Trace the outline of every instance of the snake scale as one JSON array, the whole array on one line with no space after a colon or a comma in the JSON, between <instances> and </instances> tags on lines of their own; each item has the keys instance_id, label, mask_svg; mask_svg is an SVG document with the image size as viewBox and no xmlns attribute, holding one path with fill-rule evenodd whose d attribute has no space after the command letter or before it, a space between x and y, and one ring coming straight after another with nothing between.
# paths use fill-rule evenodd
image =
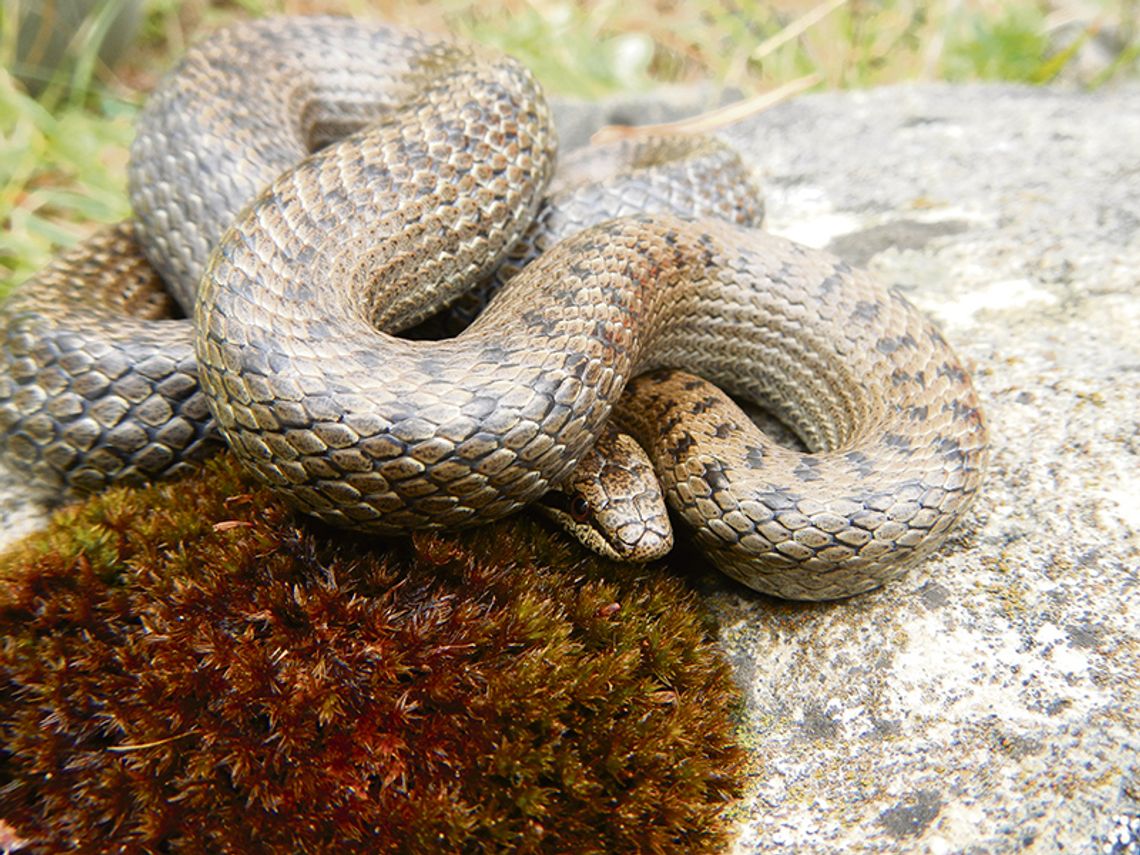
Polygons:
<instances>
[{"instance_id":1,"label":"snake scale","mask_svg":"<svg viewBox=\"0 0 1140 855\"><path fill-rule=\"evenodd\" d=\"M727 177L707 205L672 187L671 172L632 173L619 206L531 243L544 252L509 279L466 331L442 342L397 338L390 333L420 323L492 273L542 212L555 149L548 108L528 71L509 59L435 37L342 19L267 19L225 30L192 49L148 101L132 151L131 184L137 223L118 226L61 258L9 300L0 370L0 452L44 489L92 489L180 470L224 440L250 470L301 509L332 524L385 535L486 523L541 499L564 516L602 524L638 559L636 541L648 533L667 547L668 531L619 517L617 507L582 506L576 485L586 461L623 484L642 512L653 513L645 488L629 486L639 467L609 460L592 447L612 448L614 423L633 433L649 455L671 507L715 565L756 590L797 599L838 598L876 587L939 545L977 492L986 457L986 428L968 374L936 329L900 295L833 257L758 231L759 208L745 200L715 201L749 182ZM715 384L778 415L812 451L795 451L768 440ZM161 318L177 312L160 290L160 277L191 321ZM589 200L598 182L582 181L565 188Z\"/></svg>"}]
</instances>

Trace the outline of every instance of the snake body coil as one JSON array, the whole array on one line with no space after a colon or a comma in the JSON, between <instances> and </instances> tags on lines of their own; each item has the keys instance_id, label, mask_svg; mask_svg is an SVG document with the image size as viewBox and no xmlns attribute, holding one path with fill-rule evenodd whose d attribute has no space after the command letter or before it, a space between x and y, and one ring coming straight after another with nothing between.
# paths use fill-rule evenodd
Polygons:
<instances>
[{"instance_id":1,"label":"snake body coil","mask_svg":"<svg viewBox=\"0 0 1140 855\"><path fill-rule=\"evenodd\" d=\"M610 220L562 241L512 279L464 334L444 342L410 341L385 334L425 318L493 268L530 222L552 168L548 116L531 78L514 63L450 45L329 19L261 22L227 34L195 52L157 95L140 131L133 182L144 244L186 307L201 276L194 316L200 383L225 439L248 467L303 509L334 524L387 534L468 525L505 516L564 482L595 441L631 378L654 369L685 368L775 412L817 453L799 454L766 441L724 396L699 379L666 371L635 381L619 415L650 451L672 504L719 567L759 590L805 599L843 596L877 586L938 544L976 491L985 457L985 428L969 378L942 337L904 299L837 260L740 225L653 215ZM75 424L99 420L95 404L69 379L67 407L0 379L0 415L10 456L29 461L76 448L64 439ZM182 103L219 88L217 69L253 54L268 69L269 120L228 106L238 130L221 133ZM60 376L71 349L54 342L49 367L32 365L49 323L25 306L8 321L9 378ZM390 42L394 58L377 64L383 97L343 73L340 39L355 63ZM153 422L160 416L153 386L132 391ZM141 428L131 441L155 456L153 432ZM185 152L154 154L171 139L194 139ZM365 126L292 167L300 153ZM297 69L283 58L301 52Z\"/></svg>"}]
</instances>

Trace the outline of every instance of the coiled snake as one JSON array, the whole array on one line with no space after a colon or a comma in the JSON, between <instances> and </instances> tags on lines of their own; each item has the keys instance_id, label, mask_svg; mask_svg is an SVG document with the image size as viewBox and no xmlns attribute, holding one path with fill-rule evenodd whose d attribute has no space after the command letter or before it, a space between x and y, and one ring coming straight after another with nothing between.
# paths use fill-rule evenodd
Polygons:
<instances>
[{"instance_id":1,"label":"coiled snake","mask_svg":"<svg viewBox=\"0 0 1140 855\"><path fill-rule=\"evenodd\" d=\"M192 50L148 102L132 153L132 197L139 223L118 227L59 260L7 305L0 383L0 452L46 487L84 489L176 471L217 442L206 409L245 465L303 510L330 523L382 534L470 525L502 517L568 484L613 415L648 451L670 504L719 568L758 590L803 600L845 596L875 587L939 544L976 492L985 460L986 431L968 375L936 329L899 295L839 260L750 228L757 212L734 202L729 224L715 205L607 219L558 242L506 283L468 330L445 342L401 339L384 332L417 324L491 272L532 222L552 170L553 140L546 105L529 74L513 61L426 36L337 18L264 20L225 31ZM709 380L777 413L814 452L795 452L766 439ZM149 319L167 312L152 264L194 322ZM611 541L634 544L646 525L610 518ZM83 277L116 282L93 308ZM633 196L653 197L660 178L634 178ZM152 265L138 258L136 236ZM597 522L613 509L594 507Z\"/></svg>"}]
</instances>

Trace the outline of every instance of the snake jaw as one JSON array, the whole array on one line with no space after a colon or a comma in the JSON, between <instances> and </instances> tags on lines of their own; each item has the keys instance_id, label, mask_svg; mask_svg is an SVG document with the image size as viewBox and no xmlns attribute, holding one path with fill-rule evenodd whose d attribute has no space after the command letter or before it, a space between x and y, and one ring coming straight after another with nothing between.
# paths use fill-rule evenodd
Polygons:
<instances>
[{"instance_id":1,"label":"snake jaw","mask_svg":"<svg viewBox=\"0 0 1140 855\"><path fill-rule=\"evenodd\" d=\"M631 563L644 563L664 558L673 548L673 533L665 511L666 524L663 531L660 527L653 527L645 521L627 521L616 533L616 538L605 526L596 525L595 530L600 533L610 553L607 557L619 561ZM606 556L606 548L597 550Z\"/></svg>"},{"instance_id":2,"label":"snake jaw","mask_svg":"<svg viewBox=\"0 0 1140 855\"><path fill-rule=\"evenodd\" d=\"M662 558L671 551L673 543L672 529L664 512L664 528L652 519L630 518L623 511L619 514L597 514L580 493L571 494L559 489L552 489L535 504L539 509L586 548L604 558L625 563L644 563ZM583 505L587 508L585 515L576 509Z\"/></svg>"}]
</instances>

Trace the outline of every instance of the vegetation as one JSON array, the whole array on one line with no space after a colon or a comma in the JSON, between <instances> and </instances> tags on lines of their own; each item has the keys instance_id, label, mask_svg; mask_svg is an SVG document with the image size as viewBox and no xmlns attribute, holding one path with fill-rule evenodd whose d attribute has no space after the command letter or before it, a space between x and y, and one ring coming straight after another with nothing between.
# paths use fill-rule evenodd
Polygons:
<instances>
[{"instance_id":1,"label":"vegetation","mask_svg":"<svg viewBox=\"0 0 1140 855\"><path fill-rule=\"evenodd\" d=\"M298 527L293 515L222 456L196 478L142 490L118 488L57 515L51 526L0 561L0 818L44 851L368 851L714 851L724 846L725 825L714 821L740 783L742 752L734 744L733 718L740 696L695 604L679 577L587 559L537 523L524 520L456 536L424 536L378 548L375 541L325 537L315 526Z\"/></svg>"},{"instance_id":2,"label":"vegetation","mask_svg":"<svg viewBox=\"0 0 1140 855\"><path fill-rule=\"evenodd\" d=\"M126 217L124 162L134 114L157 74L199 33L236 17L317 10L381 17L490 42L526 60L552 91L587 97L646 87L657 81L712 79L752 94L812 73L828 87L860 87L911 79L998 79L1042 83L1063 76L1092 86L1136 72L1140 58L1140 0L1096 0L1076 6L1075 0L927 2L920 0L648 0L644 2L544 0L425 0L409 4L394 0L81 0L91 9L58 62L48 68L31 69L19 35L28 9L53 5L45 0L7 0L0 27L0 197L0 294L41 266L55 252L90 232L93 225ZM106 67L99 49L120 28L122 9L142 3L137 46ZM1109 58L1089 70L1079 60L1094 42ZM28 73L47 87L33 99L15 72Z\"/></svg>"}]
</instances>

